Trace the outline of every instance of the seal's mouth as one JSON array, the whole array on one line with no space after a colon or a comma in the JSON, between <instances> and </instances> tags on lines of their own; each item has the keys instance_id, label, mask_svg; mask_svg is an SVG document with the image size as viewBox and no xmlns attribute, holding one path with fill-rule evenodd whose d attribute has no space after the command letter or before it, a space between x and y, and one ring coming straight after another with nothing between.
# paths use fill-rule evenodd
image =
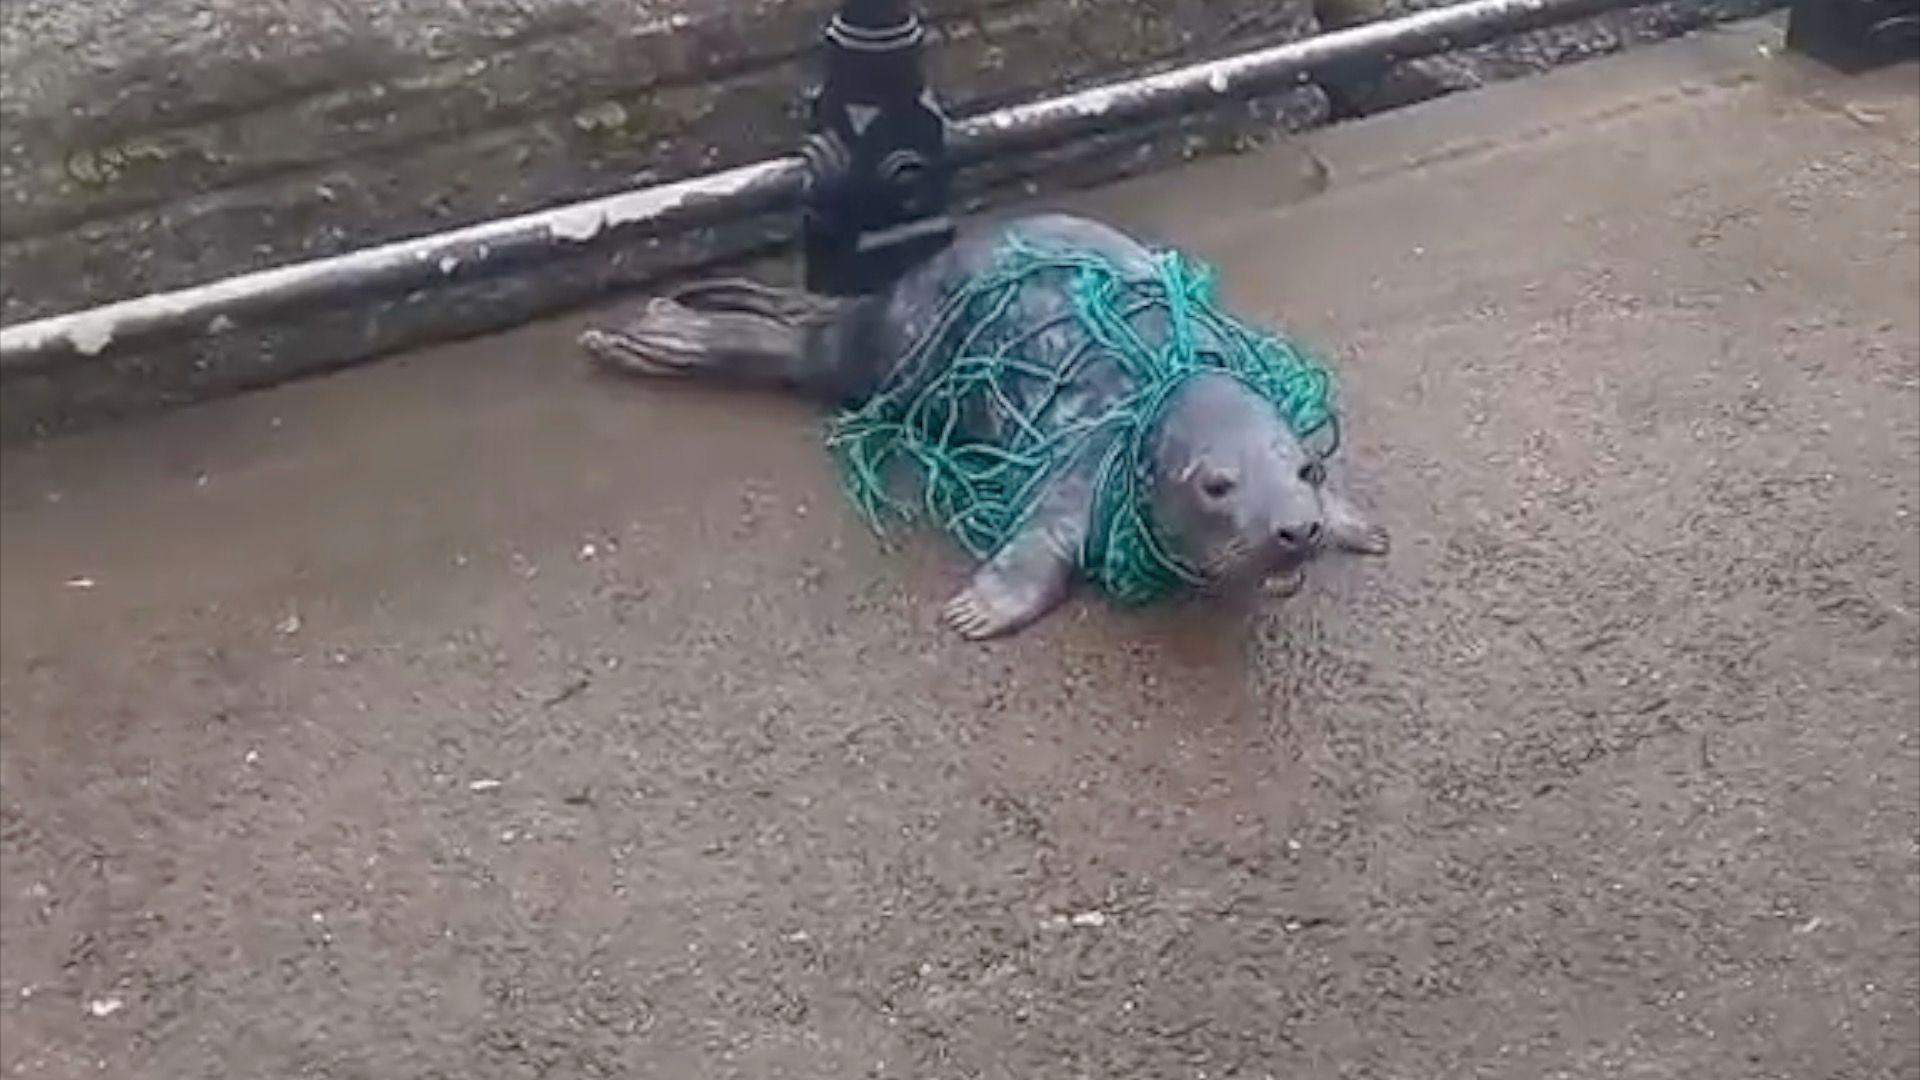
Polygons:
<instances>
[{"instance_id":1,"label":"seal's mouth","mask_svg":"<svg viewBox=\"0 0 1920 1080\"><path fill-rule=\"evenodd\" d=\"M1251 595L1274 600L1291 598L1300 592L1305 582L1305 560L1298 560L1282 566L1257 567L1244 565L1230 570L1204 573L1196 587L1200 594L1217 598Z\"/></svg>"},{"instance_id":2,"label":"seal's mouth","mask_svg":"<svg viewBox=\"0 0 1920 1080\"><path fill-rule=\"evenodd\" d=\"M1316 527L1309 535L1295 539L1257 543L1236 539L1219 550L1200 571L1211 589L1224 591L1251 587L1268 595L1287 596L1298 590L1306 564L1316 558L1324 545L1324 530Z\"/></svg>"},{"instance_id":3,"label":"seal's mouth","mask_svg":"<svg viewBox=\"0 0 1920 1080\"><path fill-rule=\"evenodd\" d=\"M1305 582L1305 572L1304 565L1296 565L1290 569L1277 571L1268 574L1261 581L1259 587L1260 594L1270 599L1288 599L1299 593Z\"/></svg>"}]
</instances>

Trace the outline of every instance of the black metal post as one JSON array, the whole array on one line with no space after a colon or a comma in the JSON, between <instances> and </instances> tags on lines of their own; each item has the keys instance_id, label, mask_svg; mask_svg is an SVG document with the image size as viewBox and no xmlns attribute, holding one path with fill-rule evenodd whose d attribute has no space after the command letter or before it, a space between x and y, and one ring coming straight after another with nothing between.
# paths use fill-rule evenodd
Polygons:
<instances>
[{"instance_id":1,"label":"black metal post","mask_svg":"<svg viewBox=\"0 0 1920 1080\"><path fill-rule=\"evenodd\" d=\"M1790 12L1787 45L1843 72L1856 73L1909 59L1920 58L1920 0L1794 0Z\"/></svg>"},{"instance_id":2,"label":"black metal post","mask_svg":"<svg viewBox=\"0 0 1920 1080\"><path fill-rule=\"evenodd\" d=\"M825 31L824 79L810 95L810 133L802 148L807 177L803 205L802 243L807 288L820 292L845 295L873 292L911 265L937 252L951 241L955 229L947 212L952 170L946 154L948 120L924 78L921 61L924 28L906 0L846 0Z\"/></svg>"}]
</instances>

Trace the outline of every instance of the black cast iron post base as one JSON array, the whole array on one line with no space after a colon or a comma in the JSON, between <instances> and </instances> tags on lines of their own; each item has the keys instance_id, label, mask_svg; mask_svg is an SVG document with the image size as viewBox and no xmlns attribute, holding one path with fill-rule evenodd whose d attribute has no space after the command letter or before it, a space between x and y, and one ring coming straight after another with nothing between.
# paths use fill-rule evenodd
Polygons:
<instances>
[{"instance_id":1,"label":"black cast iron post base","mask_svg":"<svg viewBox=\"0 0 1920 1080\"><path fill-rule=\"evenodd\" d=\"M813 291L842 295L870 294L898 277L905 269L939 251L951 241L955 229L947 211L952 174L946 151L948 120L923 77L921 59L924 30L905 0L847 0L825 31L825 77L810 95L810 133L801 150L807 166L802 231L806 286Z\"/></svg>"},{"instance_id":2,"label":"black cast iron post base","mask_svg":"<svg viewBox=\"0 0 1920 1080\"><path fill-rule=\"evenodd\" d=\"M1794 0L1790 10L1787 46L1844 72L1856 73L1920 57L1920 0Z\"/></svg>"}]
</instances>

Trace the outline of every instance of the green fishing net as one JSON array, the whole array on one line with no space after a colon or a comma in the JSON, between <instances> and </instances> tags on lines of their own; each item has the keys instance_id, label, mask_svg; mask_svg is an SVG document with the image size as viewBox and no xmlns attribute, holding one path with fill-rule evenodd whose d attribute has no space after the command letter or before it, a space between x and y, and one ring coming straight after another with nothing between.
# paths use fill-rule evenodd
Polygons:
<instances>
[{"instance_id":1,"label":"green fishing net","mask_svg":"<svg viewBox=\"0 0 1920 1080\"><path fill-rule=\"evenodd\" d=\"M1122 604L1141 604L1200 581L1198 573L1156 537L1150 513L1152 434L1168 403L1186 380L1201 372L1221 372L1240 380L1274 405L1293 431L1326 458L1338 448L1329 371L1294 343L1241 322L1219 309L1212 270L1171 250L1154 254L1152 275L1126 274L1110 260L1079 250L1055 250L1016 237L1006 242L992 268L946 298L930 328L902 359L892 384L860 406L832 417L827 438L855 507L882 534L888 520L926 520L946 531L979 560L989 558L1023 527L1055 472L1087 454L1099 454L1094 521L1078 558L1083 575ZM1115 365L1131 389L1094 416L1056 407L1063 391L1092 364ZM1067 314L1037 324L1014 309L1024 290L1055 287L1072 299ZM1068 349L1034 347L1040 336L1070 323L1076 345ZM983 429L1000 433L990 443L977 436Z\"/></svg>"}]
</instances>

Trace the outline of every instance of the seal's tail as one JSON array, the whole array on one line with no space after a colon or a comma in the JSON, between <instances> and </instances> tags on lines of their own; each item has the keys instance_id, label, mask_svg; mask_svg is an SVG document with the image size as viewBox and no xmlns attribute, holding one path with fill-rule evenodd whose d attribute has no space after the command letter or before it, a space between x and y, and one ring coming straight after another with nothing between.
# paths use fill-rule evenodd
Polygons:
<instances>
[{"instance_id":1,"label":"seal's tail","mask_svg":"<svg viewBox=\"0 0 1920 1080\"><path fill-rule=\"evenodd\" d=\"M582 332L578 343L600 365L620 372L656 377L696 376L809 390L828 388L833 371L823 335L843 310L844 302L795 290L781 289L735 278L690 284L668 297L653 297L634 318Z\"/></svg>"}]
</instances>

